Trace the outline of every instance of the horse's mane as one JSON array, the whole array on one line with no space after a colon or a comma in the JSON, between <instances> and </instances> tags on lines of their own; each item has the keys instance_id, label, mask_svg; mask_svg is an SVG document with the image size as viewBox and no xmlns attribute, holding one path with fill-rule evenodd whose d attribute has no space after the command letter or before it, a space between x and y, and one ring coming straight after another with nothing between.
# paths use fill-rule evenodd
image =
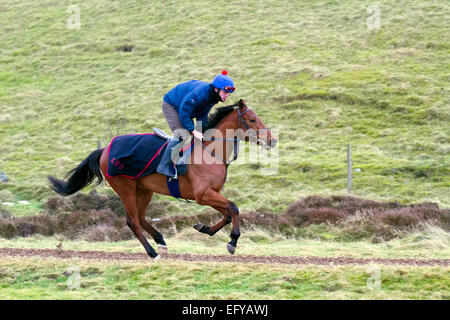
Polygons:
<instances>
[{"instance_id":1,"label":"horse's mane","mask_svg":"<svg viewBox=\"0 0 450 320\"><path fill-rule=\"evenodd\" d=\"M209 129L214 128L218 125L218 123L222 120L235 109L235 105L228 105L230 106L219 107L221 108L216 108L215 112L209 115L208 118L206 127L201 130L204 132Z\"/></svg>"}]
</instances>

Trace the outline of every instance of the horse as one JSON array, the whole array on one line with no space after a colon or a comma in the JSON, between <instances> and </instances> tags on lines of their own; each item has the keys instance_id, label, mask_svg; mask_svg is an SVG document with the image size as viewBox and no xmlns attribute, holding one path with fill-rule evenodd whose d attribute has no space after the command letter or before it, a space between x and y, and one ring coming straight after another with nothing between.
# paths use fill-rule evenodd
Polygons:
<instances>
[{"instance_id":1,"label":"horse","mask_svg":"<svg viewBox=\"0 0 450 320\"><path fill-rule=\"evenodd\" d=\"M227 170L231 153L235 151L234 160L236 159L236 144L239 140L255 142L264 148L269 149L274 147L277 141L269 129L265 127L261 120L246 104L241 98L235 105L217 108L215 113L209 115L206 128L204 128L205 138L202 142L195 138L185 174L178 177L180 195L182 199L193 200L198 204L209 206L220 212L223 216L222 220L210 227L200 223L193 226L197 231L212 236L226 225L232 222L232 227L230 235L231 240L227 244L227 251L234 255L240 235L239 220L239 210L236 204L220 194L226 180ZM167 251L167 246L161 233L157 230L146 220L145 213L154 193L171 196L167 183L167 177L155 172L145 176L134 179L122 176L109 177L106 173L108 164L108 148L102 148L94 151L75 168L67 173L65 180L60 180L48 175L52 190L63 196L68 196L75 193L96 181L95 187L105 179L122 200L127 213L127 224L141 243L150 257L156 259L161 258L144 236L142 228L150 234L158 246L159 251ZM207 139L208 128L216 130L214 135L225 137L224 139ZM234 144L234 148L230 148L230 144Z\"/></svg>"}]
</instances>

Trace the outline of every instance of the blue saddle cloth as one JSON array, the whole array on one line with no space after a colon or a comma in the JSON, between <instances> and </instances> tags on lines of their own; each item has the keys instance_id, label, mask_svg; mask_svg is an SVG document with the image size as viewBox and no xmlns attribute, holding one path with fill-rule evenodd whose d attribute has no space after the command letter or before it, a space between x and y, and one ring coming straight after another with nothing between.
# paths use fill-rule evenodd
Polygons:
<instances>
[{"instance_id":1,"label":"blue saddle cloth","mask_svg":"<svg viewBox=\"0 0 450 320\"><path fill-rule=\"evenodd\" d=\"M145 134L137 134L117 136L113 138L109 146L108 153L108 166L106 174L110 177L119 176L123 176L134 179L148 175L155 172L167 146L168 141L152 133ZM178 175L185 174L187 165L177 165Z\"/></svg>"}]
</instances>

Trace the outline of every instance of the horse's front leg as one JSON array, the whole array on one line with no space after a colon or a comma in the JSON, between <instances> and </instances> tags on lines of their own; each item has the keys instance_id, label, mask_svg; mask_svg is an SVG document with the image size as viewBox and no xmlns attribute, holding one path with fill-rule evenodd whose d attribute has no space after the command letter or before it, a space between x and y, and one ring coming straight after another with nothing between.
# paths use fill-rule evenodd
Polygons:
<instances>
[{"instance_id":1,"label":"horse's front leg","mask_svg":"<svg viewBox=\"0 0 450 320\"><path fill-rule=\"evenodd\" d=\"M237 241L240 235L239 226L239 221L238 217L239 213L239 210L235 204L231 201L225 198L213 189L209 189L204 192L198 192L195 196L196 202L202 205L208 205L212 207L221 212L224 216L223 220L211 228L204 225L200 224L195 225L194 228L201 232L211 235L215 234L219 230L224 226L230 222L230 216L231 218L232 226L232 230L230 235L231 241L227 244L227 248L230 253L234 255L237 245Z\"/></svg>"},{"instance_id":2,"label":"horse's front leg","mask_svg":"<svg viewBox=\"0 0 450 320\"><path fill-rule=\"evenodd\" d=\"M239 237L240 237L239 222L239 210L235 204L231 202L232 207L233 206L230 210L232 214L232 229L230 234L231 240L227 245L227 250L231 253L229 254L234 254L237 246L237 242Z\"/></svg>"}]
</instances>

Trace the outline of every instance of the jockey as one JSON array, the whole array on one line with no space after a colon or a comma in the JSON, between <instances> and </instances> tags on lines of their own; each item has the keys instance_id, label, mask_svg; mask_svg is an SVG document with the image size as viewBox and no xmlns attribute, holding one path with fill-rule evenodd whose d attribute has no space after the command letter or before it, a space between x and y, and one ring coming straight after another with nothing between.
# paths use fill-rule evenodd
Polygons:
<instances>
[{"instance_id":1,"label":"jockey","mask_svg":"<svg viewBox=\"0 0 450 320\"><path fill-rule=\"evenodd\" d=\"M213 81L209 83L197 80L193 80L182 83L167 92L163 99L162 109L165 117L174 136L167 146L160 163L157 168L157 172L170 177L177 178L176 170L171 169L171 160L177 164L181 164L185 163L185 159L179 159L178 151L182 148L183 144L179 140L190 140L190 134L201 141L203 138L202 128L206 127L209 112L213 106L219 102L225 102L230 94L235 90L234 83L231 77L227 75L227 71L222 71L222 73L216 76ZM193 118L196 118L197 128L194 125Z\"/></svg>"}]
</instances>

